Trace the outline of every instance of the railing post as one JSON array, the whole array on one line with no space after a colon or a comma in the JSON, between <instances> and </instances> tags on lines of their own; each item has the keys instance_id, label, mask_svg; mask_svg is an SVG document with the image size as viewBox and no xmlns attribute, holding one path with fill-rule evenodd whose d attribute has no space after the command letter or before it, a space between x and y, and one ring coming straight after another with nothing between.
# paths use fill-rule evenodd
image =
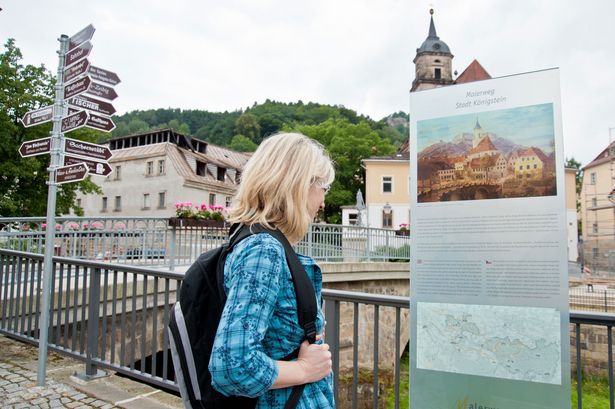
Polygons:
<instances>
[{"instance_id":1,"label":"railing post","mask_svg":"<svg viewBox=\"0 0 615 409\"><path fill-rule=\"evenodd\" d=\"M99 370L94 362L95 359L98 358L98 338L100 294L101 272L101 268L94 268L90 270L88 309L87 337L86 356L85 373L75 375L79 378L87 381L101 377L106 376L106 372Z\"/></svg>"},{"instance_id":2,"label":"railing post","mask_svg":"<svg viewBox=\"0 0 615 409\"><path fill-rule=\"evenodd\" d=\"M340 330L340 306L339 301L329 300L325 300L325 317L326 321L325 334L325 342L329 345L332 356L333 381L334 399L338 403L339 378Z\"/></svg>"},{"instance_id":3,"label":"railing post","mask_svg":"<svg viewBox=\"0 0 615 409\"><path fill-rule=\"evenodd\" d=\"M176 228L174 225L171 230L171 238L170 249L170 253L169 258L170 256L169 269L170 271L174 271L175 262L176 244Z\"/></svg>"}]
</instances>

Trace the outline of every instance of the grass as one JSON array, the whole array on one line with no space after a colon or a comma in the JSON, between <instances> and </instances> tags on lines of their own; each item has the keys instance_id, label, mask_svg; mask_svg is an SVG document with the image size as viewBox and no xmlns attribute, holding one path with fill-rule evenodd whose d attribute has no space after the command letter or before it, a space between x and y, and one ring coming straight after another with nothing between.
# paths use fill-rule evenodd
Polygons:
<instances>
[{"instance_id":1,"label":"grass","mask_svg":"<svg viewBox=\"0 0 615 409\"><path fill-rule=\"evenodd\" d=\"M609 409L609 385L607 377L588 376L583 379L582 394L582 409ZM399 388L400 392L400 408L409 408L409 353L407 349L401 358L400 375L400 384ZM395 392L394 385L387 388L386 395L386 409L395 409ZM571 386L571 399L572 403L571 408L576 409L578 404L577 397L577 383L573 378Z\"/></svg>"}]
</instances>

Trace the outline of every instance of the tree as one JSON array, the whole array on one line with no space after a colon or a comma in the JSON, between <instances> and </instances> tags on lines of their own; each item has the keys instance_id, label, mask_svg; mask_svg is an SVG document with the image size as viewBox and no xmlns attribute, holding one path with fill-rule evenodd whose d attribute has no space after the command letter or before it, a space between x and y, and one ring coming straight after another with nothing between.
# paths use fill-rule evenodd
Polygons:
<instances>
[{"instance_id":1,"label":"tree","mask_svg":"<svg viewBox=\"0 0 615 409\"><path fill-rule=\"evenodd\" d=\"M20 145L25 141L47 137L51 129L51 124L42 124L25 129L18 121L28 111L52 104L53 100L55 82L50 72L43 66L21 65L22 56L21 51L16 47L14 39L9 39L4 46L4 51L0 56L0 154L2 158L0 162L0 215L17 217L32 216L40 216L46 214L49 155L43 155L27 158L21 158L18 152ZM74 201L77 191L88 193L97 191L97 186L89 181L67 184L58 189L56 213L60 214L75 210ZM97 133L75 131L70 137L96 137Z\"/></svg>"},{"instance_id":2,"label":"tree","mask_svg":"<svg viewBox=\"0 0 615 409\"><path fill-rule=\"evenodd\" d=\"M573 156L570 158L566 158L565 165L566 168L572 168L577 169L575 176L575 186L576 194L575 196L577 213L581 211L581 203L580 198L582 186L583 171L581 169L581 163L575 160ZM578 221L578 235L581 236L582 234L582 221L580 218Z\"/></svg>"},{"instance_id":3,"label":"tree","mask_svg":"<svg viewBox=\"0 0 615 409\"><path fill-rule=\"evenodd\" d=\"M366 121L362 120L357 124L353 124L343 117L338 119L330 119L318 125L296 127L296 131L300 132L318 141L326 147L335 164L336 176L330 191L325 200L325 217L328 222L335 223L341 223L340 206L354 204L357 190L363 188L364 182L364 171L360 164L362 160L371 156L385 155L392 154L396 148L387 140L380 137Z\"/></svg>"},{"instance_id":4,"label":"tree","mask_svg":"<svg viewBox=\"0 0 615 409\"><path fill-rule=\"evenodd\" d=\"M260 126L257 118L253 114L249 113L244 113L237 118L235 125L235 133L239 135L243 135L255 143L260 143Z\"/></svg>"},{"instance_id":5,"label":"tree","mask_svg":"<svg viewBox=\"0 0 615 409\"><path fill-rule=\"evenodd\" d=\"M258 145L257 145L248 138L243 135L235 135L231 141L228 147L236 151L243 152L253 152L257 149Z\"/></svg>"}]
</instances>

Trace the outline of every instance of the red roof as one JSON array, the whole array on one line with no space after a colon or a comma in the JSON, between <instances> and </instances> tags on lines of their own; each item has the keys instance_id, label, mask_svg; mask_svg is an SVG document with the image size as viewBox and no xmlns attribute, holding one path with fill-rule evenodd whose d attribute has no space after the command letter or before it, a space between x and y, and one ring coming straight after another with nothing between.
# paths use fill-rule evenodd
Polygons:
<instances>
[{"instance_id":1,"label":"red roof","mask_svg":"<svg viewBox=\"0 0 615 409\"><path fill-rule=\"evenodd\" d=\"M486 136L481 139L481 140L478 145L470 150L469 154L471 154L488 151L497 151L497 149L490 139L490 136Z\"/></svg>"},{"instance_id":2,"label":"red roof","mask_svg":"<svg viewBox=\"0 0 615 409\"><path fill-rule=\"evenodd\" d=\"M518 151L518 155L519 157L524 156L536 156L543 162L548 162L549 159L547 157L541 149L534 147L530 147L530 148Z\"/></svg>"},{"instance_id":3,"label":"red roof","mask_svg":"<svg viewBox=\"0 0 615 409\"><path fill-rule=\"evenodd\" d=\"M464 71L459 75L455 81L458 84L471 82L489 79L491 79L490 75L475 58Z\"/></svg>"},{"instance_id":4,"label":"red roof","mask_svg":"<svg viewBox=\"0 0 615 409\"><path fill-rule=\"evenodd\" d=\"M588 164L581 169L584 170L591 167L596 166L609 161L613 159L613 157L610 153L610 147L614 145L615 145L615 141L609 145L598 155Z\"/></svg>"}]
</instances>

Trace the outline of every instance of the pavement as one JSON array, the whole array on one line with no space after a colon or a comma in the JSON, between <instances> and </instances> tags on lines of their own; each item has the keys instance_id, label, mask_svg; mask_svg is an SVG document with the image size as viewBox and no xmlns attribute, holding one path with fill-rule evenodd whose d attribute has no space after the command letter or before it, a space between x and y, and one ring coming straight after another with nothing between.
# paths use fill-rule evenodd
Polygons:
<instances>
[{"instance_id":1,"label":"pavement","mask_svg":"<svg viewBox=\"0 0 615 409\"><path fill-rule=\"evenodd\" d=\"M176 396L133 380L118 376L111 372L106 376L86 382L73 375L85 371L85 366L83 362L52 352L48 353L47 374L45 386L37 386L38 346L19 341L0 335L0 397L0 408L5 409L38 408L42 409L55 408L67 408L76 409L97 408L156 409L183 408L181 399Z\"/></svg>"}]
</instances>

